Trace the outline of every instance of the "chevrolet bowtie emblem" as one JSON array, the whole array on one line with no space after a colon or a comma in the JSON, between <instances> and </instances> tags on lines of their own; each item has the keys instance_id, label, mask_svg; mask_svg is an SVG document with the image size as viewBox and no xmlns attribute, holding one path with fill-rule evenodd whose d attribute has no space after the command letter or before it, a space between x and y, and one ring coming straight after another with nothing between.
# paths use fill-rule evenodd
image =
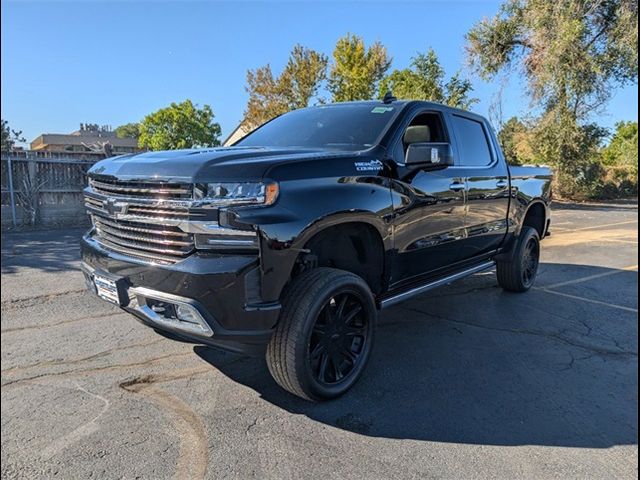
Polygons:
<instances>
[{"instance_id":1,"label":"chevrolet bowtie emblem","mask_svg":"<svg viewBox=\"0 0 640 480\"><path fill-rule=\"evenodd\" d=\"M103 202L103 209L111 216L117 216L121 214L125 214L127 210L127 205L124 203L120 203L113 199L105 199Z\"/></svg>"}]
</instances>

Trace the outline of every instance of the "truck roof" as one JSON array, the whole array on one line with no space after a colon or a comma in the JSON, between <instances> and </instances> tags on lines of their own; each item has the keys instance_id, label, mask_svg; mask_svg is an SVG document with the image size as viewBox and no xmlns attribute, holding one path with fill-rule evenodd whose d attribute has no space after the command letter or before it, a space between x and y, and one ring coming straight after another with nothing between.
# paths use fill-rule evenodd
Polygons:
<instances>
[{"instance_id":1,"label":"truck roof","mask_svg":"<svg viewBox=\"0 0 640 480\"><path fill-rule=\"evenodd\" d=\"M481 118L482 116L474 112L431 101L398 99L386 104L381 100L362 100L332 103L307 107L305 108L329 107L351 105L369 105L373 107L381 105L398 106L402 107L419 105L425 108L432 108L436 110L448 110L452 112L456 112L463 113L467 115L473 115Z\"/></svg>"}]
</instances>

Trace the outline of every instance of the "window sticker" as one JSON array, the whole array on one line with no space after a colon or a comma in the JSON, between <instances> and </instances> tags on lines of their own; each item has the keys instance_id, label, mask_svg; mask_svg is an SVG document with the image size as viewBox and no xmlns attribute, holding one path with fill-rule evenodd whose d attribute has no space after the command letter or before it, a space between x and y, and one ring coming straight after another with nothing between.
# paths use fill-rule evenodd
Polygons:
<instances>
[{"instance_id":1,"label":"window sticker","mask_svg":"<svg viewBox=\"0 0 640 480\"><path fill-rule=\"evenodd\" d=\"M391 111L395 110L393 109L395 108L391 107L377 106L379 107L374 107L371 111L371 113L377 113L375 114L385 113Z\"/></svg>"}]
</instances>

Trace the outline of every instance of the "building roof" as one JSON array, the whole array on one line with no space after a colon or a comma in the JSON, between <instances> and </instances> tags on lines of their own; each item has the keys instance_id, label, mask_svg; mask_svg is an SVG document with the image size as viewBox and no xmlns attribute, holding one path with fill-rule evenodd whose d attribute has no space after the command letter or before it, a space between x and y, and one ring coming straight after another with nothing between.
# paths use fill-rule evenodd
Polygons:
<instances>
[{"instance_id":1,"label":"building roof","mask_svg":"<svg viewBox=\"0 0 640 480\"><path fill-rule=\"evenodd\" d=\"M115 147L137 147L137 138L121 138L114 135L106 135L100 134L106 132L90 132L94 134L88 135L86 131L81 134L75 132L71 134L51 134L47 133L39 136L30 143L31 149L35 149L47 145L77 145L90 144L96 142L108 142Z\"/></svg>"},{"instance_id":2,"label":"building roof","mask_svg":"<svg viewBox=\"0 0 640 480\"><path fill-rule=\"evenodd\" d=\"M243 123L240 123L222 143L222 146L229 146L231 145L245 136L250 133L252 129Z\"/></svg>"}]
</instances>

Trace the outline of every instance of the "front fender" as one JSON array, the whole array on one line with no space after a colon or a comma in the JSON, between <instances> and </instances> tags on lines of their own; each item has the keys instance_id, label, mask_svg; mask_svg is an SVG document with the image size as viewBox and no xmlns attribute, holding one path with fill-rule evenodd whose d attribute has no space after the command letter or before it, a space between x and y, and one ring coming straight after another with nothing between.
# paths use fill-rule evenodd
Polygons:
<instances>
[{"instance_id":1,"label":"front fender","mask_svg":"<svg viewBox=\"0 0 640 480\"><path fill-rule=\"evenodd\" d=\"M277 301L290 277L297 258L311 238L327 228L341 224L355 222L367 223L375 228L381 236L385 250L392 249L391 223L393 213L390 188L386 178L377 176L354 176L298 180L280 183L280 195L275 205L265 208L238 209L236 212L238 221L255 225L260 233L261 286L262 298L265 302Z\"/></svg>"}]
</instances>

